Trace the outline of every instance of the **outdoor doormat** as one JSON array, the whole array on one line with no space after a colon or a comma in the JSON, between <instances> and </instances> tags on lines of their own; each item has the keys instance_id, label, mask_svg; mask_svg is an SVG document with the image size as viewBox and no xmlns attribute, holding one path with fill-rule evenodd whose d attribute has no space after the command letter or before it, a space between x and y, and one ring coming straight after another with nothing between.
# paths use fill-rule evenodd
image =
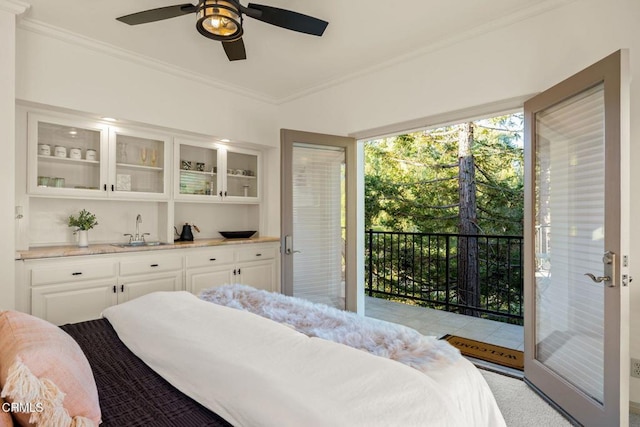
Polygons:
<instances>
[{"instance_id":1,"label":"outdoor doormat","mask_svg":"<svg viewBox=\"0 0 640 427\"><path fill-rule=\"evenodd\" d=\"M519 370L524 370L524 355L522 351L515 350L474 340L447 334L441 338L447 341L452 345L460 350L463 355Z\"/></svg>"}]
</instances>

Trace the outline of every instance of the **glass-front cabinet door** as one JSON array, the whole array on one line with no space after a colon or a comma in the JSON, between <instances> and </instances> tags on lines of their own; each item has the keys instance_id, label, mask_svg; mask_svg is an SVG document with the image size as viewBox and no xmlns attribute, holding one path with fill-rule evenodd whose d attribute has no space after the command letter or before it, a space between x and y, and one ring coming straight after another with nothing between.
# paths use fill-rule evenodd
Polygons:
<instances>
[{"instance_id":1,"label":"glass-front cabinet door","mask_svg":"<svg viewBox=\"0 0 640 427\"><path fill-rule=\"evenodd\" d=\"M257 203L259 199L259 176L260 154L254 151L232 150L222 144L187 140L176 140L174 155L176 172L174 192L176 199L209 202L224 202Z\"/></svg>"},{"instance_id":2,"label":"glass-front cabinet door","mask_svg":"<svg viewBox=\"0 0 640 427\"><path fill-rule=\"evenodd\" d=\"M198 142L176 140L176 144L174 154L177 173L174 191L176 199L208 201L213 201L219 199L219 175L218 171L219 149L214 143Z\"/></svg>"},{"instance_id":3,"label":"glass-front cabinet door","mask_svg":"<svg viewBox=\"0 0 640 427\"><path fill-rule=\"evenodd\" d=\"M226 149L226 167L225 182L224 186L225 190L225 197L230 198L242 198L248 201L259 198L259 173L259 157L256 153Z\"/></svg>"},{"instance_id":4,"label":"glass-front cabinet door","mask_svg":"<svg viewBox=\"0 0 640 427\"><path fill-rule=\"evenodd\" d=\"M110 155L109 184L107 190L112 192L114 197L125 198L131 197L136 198L160 199L168 197L168 182L170 162L170 140L164 136L132 131L127 129L111 128L109 140Z\"/></svg>"},{"instance_id":5,"label":"glass-front cabinet door","mask_svg":"<svg viewBox=\"0 0 640 427\"><path fill-rule=\"evenodd\" d=\"M108 141L107 127L97 123L70 120L33 114L28 115L28 186L31 194L73 196L105 197L104 187L107 179L105 166Z\"/></svg>"},{"instance_id":6,"label":"glass-front cabinet door","mask_svg":"<svg viewBox=\"0 0 640 427\"><path fill-rule=\"evenodd\" d=\"M165 200L169 197L168 186L171 161L171 143L169 137L122 129L101 123L72 118L68 118L30 113L28 117L28 184L29 194L61 197L126 198Z\"/></svg>"}]
</instances>

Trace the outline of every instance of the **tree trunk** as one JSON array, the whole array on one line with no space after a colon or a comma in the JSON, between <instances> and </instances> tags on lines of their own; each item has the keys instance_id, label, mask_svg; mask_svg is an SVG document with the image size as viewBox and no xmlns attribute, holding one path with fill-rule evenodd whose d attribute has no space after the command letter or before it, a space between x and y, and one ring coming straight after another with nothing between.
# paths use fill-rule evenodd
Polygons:
<instances>
[{"instance_id":1,"label":"tree trunk","mask_svg":"<svg viewBox=\"0 0 640 427\"><path fill-rule=\"evenodd\" d=\"M458 230L460 235L473 235L478 234L477 223L476 188L474 159L472 154L473 132L473 123L466 123L461 125L458 148L459 170L459 221ZM480 301L478 253L478 243L476 237L459 237L458 244L458 303L464 306L471 307L460 310L464 314L478 316L478 311L474 308L479 307Z\"/></svg>"}]
</instances>

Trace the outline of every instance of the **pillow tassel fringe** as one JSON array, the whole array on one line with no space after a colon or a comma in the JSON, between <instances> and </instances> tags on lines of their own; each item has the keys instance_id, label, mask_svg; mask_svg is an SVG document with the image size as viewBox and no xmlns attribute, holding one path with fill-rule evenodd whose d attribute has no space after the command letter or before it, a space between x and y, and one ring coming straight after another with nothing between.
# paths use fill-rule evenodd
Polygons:
<instances>
[{"instance_id":1,"label":"pillow tassel fringe","mask_svg":"<svg viewBox=\"0 0 640 427\"><path fill-rule=\"evenodd\" d=\"M9 368L7 380L0 396L21 403L31 403L35 405L41 405L41 409L35 406L29 418L30 423L39 425L81 427L94 427L93 421L84 417L76 416L72 419L63 405L65 394L50 380L46 378L40 379L33 375L29 369L18 357L15 363Z\"/></svg>"}]
</instances>

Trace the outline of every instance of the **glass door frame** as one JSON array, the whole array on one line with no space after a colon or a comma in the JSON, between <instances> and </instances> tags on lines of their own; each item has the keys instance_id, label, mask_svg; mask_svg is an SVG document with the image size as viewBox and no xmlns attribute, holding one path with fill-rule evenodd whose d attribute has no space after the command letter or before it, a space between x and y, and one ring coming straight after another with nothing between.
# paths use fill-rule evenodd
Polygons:
<instances>
[{"instance_id":1,"label":"glass door frame","mask_svg":"<svg viewBox=\"0 0 640 427\"><path fill-rule=\"evenodd\" d=\"M320 146L343 147L345 151L346 162L345 177L345 208L346 212L345 255L345 306L346 310L357 312L363 310L363 285L358 286L358 207L357 144L355 138L284 129L281 129L281 262L282 292L287 295L293 295L293 268L295 260L295 248L291 247L293 240L293 205L292 192L293 172L292 167L293 149L294 143L300 143Z\"/></svg>"},{"instance_id":2,"label":"glass door frame","mask_svg":"<svg viewBox=\"0 0 640 427\"><path fill-rule=\"evenodd\" d=\"M525 381L549 400L568 417L586 425L628 425L629 391L629 296L628 279L629 228L629 106L628 51L622 50L615 53L529 100L525 102L525 225ZM605 124L605 174L602 178L605 182L605 250L616 253L611 287L604 284L605 305L604 323L605 327L604 348L604 403L600 405L536 359L536 329L538 320L536 315L535 242L535 216L536 114L599 84L604 84Z\"/></svg>"}]
</instances>

